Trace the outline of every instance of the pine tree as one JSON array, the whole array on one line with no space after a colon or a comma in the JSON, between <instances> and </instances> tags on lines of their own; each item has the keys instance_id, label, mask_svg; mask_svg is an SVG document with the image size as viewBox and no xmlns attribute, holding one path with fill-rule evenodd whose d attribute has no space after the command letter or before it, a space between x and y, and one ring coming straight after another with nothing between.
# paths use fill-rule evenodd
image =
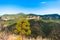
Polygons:
<instances>
[{"instance_id":1,"label":"pine tree","mask_svg":"<svg viewBox=\"0 0 60 40\"><path fill-rule=\"evenodd\" d=\"M22 35L22 40L23 40L23 36L26 35L27 35L31 34L30 25L30 24L26 18L22 18L18 20L15 31L13 32L17 33L21 33L19 34Z\"/></svg>"}]
</instances>

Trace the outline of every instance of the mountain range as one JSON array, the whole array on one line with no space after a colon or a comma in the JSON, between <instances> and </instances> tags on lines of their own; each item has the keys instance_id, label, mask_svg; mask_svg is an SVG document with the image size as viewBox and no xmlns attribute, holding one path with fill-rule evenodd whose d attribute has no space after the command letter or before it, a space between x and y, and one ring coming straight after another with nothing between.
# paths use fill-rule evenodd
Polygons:
<instances>
[{"instance_id":1,"label":"mountain range","mask_svg":"<svg viewBox=\"0 0 60 40\"><path fill-rule=\"evenodd\" d=\"M12 17L22 17L33 16L38 16L43 19L51 19L55 20L56 19L60 19L60 15L58 14L50 14L42 15L30 14L18 13L20 14L9 14L11 15L7 14L3 15L0 17L4 16L9 17L7 16Z\"/></svg>"},{"instance_id":2,"label":"mountain range","mask_svg":"<svg viewBox=\"0 0 60 40\"><path fill-rule=\"evenodd\" d=\"M56 14L52 14L40 15L32 14L28 14L34 16L39 16L43 19L54 19L52 20L56 19L60 19L60 15Z\"/></svg>"}]
</instances>

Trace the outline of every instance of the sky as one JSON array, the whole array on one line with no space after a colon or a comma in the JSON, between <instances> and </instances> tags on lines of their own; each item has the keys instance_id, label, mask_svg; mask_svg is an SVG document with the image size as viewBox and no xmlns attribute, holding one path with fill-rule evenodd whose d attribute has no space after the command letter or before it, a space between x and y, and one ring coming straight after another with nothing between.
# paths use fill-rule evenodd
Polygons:
<instances>
[{"instance_id":1,"label":"sky","mask_svg":"<svg viewBox=\"0 0 60 40\"><path fill-rule=\"evenodd\" d=\"M20 12L27 14L31 13L36 14L42 15L47 14L60 14L60 0L0 0L0 15L7 14L13 14L22 13Z\"/></svg>"}]
</instances>

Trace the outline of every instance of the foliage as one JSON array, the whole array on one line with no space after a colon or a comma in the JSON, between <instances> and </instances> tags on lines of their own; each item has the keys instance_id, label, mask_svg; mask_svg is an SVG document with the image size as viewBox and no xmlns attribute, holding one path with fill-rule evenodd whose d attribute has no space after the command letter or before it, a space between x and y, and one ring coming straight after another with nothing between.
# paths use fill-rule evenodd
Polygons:
<instances>
[{"instance_id":1,"label":"foliage","mask_svg":"<svg viewBox=\"0 0 60 40\"><path fill-rule=\"evenodd\" d=\"M26 35L31 34L30 25L28 21L29 20L24 19L26 18L22 18L20 19L19 19L16 25L16 29L14 29L20 32L20 34Z\"/></svg>"},{"instance_id":2,"label":"foliage","mask_svg":"<svg viewBox=\"0 0 60 40\"><path fill-rule=\"evenodd\" d=\"M17 40L23 40L21 38L23 37L19 36L18 36Z\"/></svg>"},{"instance_id":3,"label":"foliage","mask_svg":"<svg viewBox=\"0 0 60 40\"><path fill-rule=\"evenodd\" d=\"M39 24L38 25L38 21L33 20L29 20L31 28L31 37L37 38L37 36L39 36L41 31L40 28L41 28Z\"/></svg>"}]
</instances>

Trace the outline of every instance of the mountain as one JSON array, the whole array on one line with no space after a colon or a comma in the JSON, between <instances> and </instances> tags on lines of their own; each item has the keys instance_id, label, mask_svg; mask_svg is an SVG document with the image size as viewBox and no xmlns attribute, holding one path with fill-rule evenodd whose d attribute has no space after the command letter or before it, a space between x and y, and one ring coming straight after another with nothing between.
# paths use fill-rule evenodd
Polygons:
<instances>
[{"instance_id":1,"label":"mountain","mask_svg":"<svg viewBox=\"0 0 60 40\"><path fill-rule=\"evenodd\" d=\"M60 15L56 14L51 14L45 15L41 15L29 14L29 16L39 16L43 19L60 19Z\"/></svg>"},{"instance_id":2,"label":"mountain","mask_svg":"<svg viewBox=\"0 0 60 40\"><path fill-rule=\"evenodd\" d=\"M15 17L19 18L24 17L26 18L28 16L41 16L39 17L45 20L48 19L54 19L52 20L59 19L60 19L60 15L56 14L52 14L42 15L30 14L18 13L20 14L6 14L2 16L7 17Z\"/></svg>"},{"instance_id":3,"label":"mountain","mask_svg":"<svg viewBox=\"0 0 60 40\"><path fill-rule=\"evenodd\" d=\"M17 13L19 14L5 14L1 16L4 17L9 17L12 18L10 17L17 18L26 17L26 14L22 13Z\"/></svg>"}]
</instances>

